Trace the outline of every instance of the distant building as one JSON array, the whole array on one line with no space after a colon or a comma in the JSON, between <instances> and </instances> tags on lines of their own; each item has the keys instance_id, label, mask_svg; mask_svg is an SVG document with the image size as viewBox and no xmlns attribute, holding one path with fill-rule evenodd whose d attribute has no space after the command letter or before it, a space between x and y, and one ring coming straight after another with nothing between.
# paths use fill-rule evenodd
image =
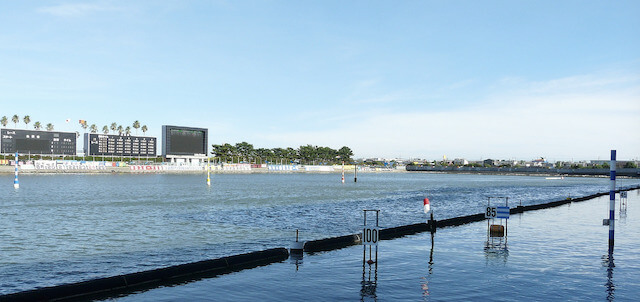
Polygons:
<instances>
[{"instance_id":1,"label":"distant building","mask_svg":"<svg viewBox=\"0 0 640 302\"><path fill-rule=\"evenodd\" d=\"M454 159L453 164L457 166L464 166L469 164L469 162L465 159Z\"/></svg>"},{"instance_id":2,"label":"distant building","mask_svg":"<svg viewBox=\"0 0 640 302\"><path fill-rule=\"evenodd\" d=\"M491 159L486 159L484 160L483 161L483 165L488 166L495 166L495 160Z\"/></svg>"},{"instance_id":3,"label":"distant building","mask_svg":"<svg viewBox=\"0 0 640 302\"><path fill-rule=\"evenodd\" d=\"M546 167L547 161L543 158L541 157L540 159L532 160L531 162L531 166L536 167Z\"/></svg>"}]
</instances>

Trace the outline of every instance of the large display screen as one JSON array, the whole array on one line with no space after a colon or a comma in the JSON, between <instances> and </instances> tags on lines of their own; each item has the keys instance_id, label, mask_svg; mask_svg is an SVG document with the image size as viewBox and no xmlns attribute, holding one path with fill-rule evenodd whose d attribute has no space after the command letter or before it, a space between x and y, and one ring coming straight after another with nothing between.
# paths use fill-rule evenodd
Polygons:
<instances>
[{"instance_id":1,"label":"large display screen","mask_svg":"<svg viewBox=\"0 0 640 302\"><path fill-rule=\"evenodd\" d=\"M156 157L156 138L154 137L126 136L90 133L85 133L85 143L84 148L85 154L92 156L120 156L143 157Z\"/></svg>"},{"instance_id":2,"label":"large display screen","mask_svg":"<svg viewBox=\"0 0 640 302\"><path fill-rule=\"evenodd\" d=\"M162 129L163 135L163 155L185 155L189 156L206 155L207 151L208 129L200 128L183 127L175 126L168 126L164 125Z\"/></svg>"},{"instance_id":3,"label":"large display screen","mask_svg":"<svg viewBox=\"0 0 640 302\"><path fill-rule=\"evenodd\" d=\"M0 138L0 152L4 154L17 152L23 154L40 154L63 155L76 155L76 133L68 132L41 131L33 130L8 129L0 129Z\"/></svg>"}]
</instances>

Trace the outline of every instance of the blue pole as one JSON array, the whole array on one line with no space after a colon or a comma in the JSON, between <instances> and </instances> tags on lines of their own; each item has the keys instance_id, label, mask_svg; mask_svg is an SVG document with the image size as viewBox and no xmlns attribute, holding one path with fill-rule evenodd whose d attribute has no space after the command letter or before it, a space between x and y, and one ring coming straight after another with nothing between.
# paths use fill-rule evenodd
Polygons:
<instances>
[{"instance_id":1,"label":"blue pole","mask_svg":"<svg viewBox=\"0 0 640 302\"><path fill-rule=\"evenodd\" d=\"M616 150L611 150L610 175L610 190L609 194L610 198L609 224L609 253L612 253L614 248L614 230L615 222L614 224L615 212L616 178Z\"/></svg>"},{"instance_id":2,"label":"blue pole","mask_svg":"<svg viewBox=\"0 0 640 302\"><path fill-rule=\"evenodd\" d=\"M19 188L18 171L18 152L16 152L15 155L15 173L14 184L14 188L17 189Z\"/></svg>"}]
</instances>

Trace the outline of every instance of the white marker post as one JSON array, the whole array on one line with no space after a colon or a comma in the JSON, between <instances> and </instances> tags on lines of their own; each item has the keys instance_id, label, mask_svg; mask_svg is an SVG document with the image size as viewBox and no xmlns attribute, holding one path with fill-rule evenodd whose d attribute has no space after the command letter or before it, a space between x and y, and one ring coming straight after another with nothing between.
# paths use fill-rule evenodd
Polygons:
<instances>
[{"instance_id":1,"label":"white marker post","mask_svg":"<svg viewBox=\"0 0 640 302\"><path fill-rule=\"evenodd\" d=\"M342 176L341 181L344 185L345 182L344 173L344 161L342 161Z\"/></svg>"},{"instance_id":2,"label":"white marker post","mask_svg":"<svg viewBox=\"0 0 640 302\"><path fill-rule=\"evenodd\" d=\"M616 150L611 150L610 175L610 190L609 194L610 198L609 219L609 253L611 254L614 249L614 244L615 208L616 183Z\"/></svg>"},{"instance_id":3,"label":"white marker post","mask_svg":"<svg viewBox=\"0 0 640 302\"><path fill-rule=\"evenodd\" d=\"M15 170L14 187L15 189L19 189L18 171L18 152L16 152L15 155Z\"/></svg>"}]
</instances>

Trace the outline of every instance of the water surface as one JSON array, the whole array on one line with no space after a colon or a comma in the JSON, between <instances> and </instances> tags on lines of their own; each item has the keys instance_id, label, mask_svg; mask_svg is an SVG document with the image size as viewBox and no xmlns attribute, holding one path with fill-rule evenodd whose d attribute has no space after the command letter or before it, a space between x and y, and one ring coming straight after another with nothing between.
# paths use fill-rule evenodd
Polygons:
<instances>
[{"instance_id":1,"label":"water surface","mask_svg":"<svg viewBox=\"0 0 640 302\"><path fill-rule=\"evenodd\" d=\"M0 294L138 271L275 247L288 246L297 228L306 240L356 233L362 224L362 209L381 209L381 226L388 227L423 222L426 218L422 211L422 199L428 195L437 219L482 212L487 196L509 196L512 204L530 204L607 191L609 181L605 178L566 178L562 180L547 180L543 177L431 174L422 173L360 173L356 184L349 180L343 185L338 174L225 174L213 176L211 187L206 186L206 175L136 174L95 174L21 175L21 189L13 190L13 175L0 175L0 182L7 185L0 189ZM640 180L619 180L619 185L639 184Z\"/></svg>"}]
</instances>

